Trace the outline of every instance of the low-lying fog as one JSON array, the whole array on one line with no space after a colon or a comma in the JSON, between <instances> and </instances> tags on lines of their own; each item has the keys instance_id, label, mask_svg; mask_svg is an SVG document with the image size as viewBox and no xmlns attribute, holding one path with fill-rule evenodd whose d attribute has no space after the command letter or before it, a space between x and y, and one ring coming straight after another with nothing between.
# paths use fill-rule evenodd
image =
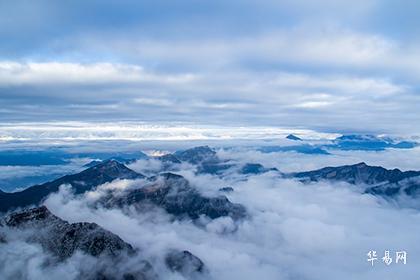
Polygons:
<instances>
[{"instance_id":1,"label":"low-lying fog","mask_svg":"<svg viewBox=\"0 0 420 280\"><path fill-rule=\"evenodd\" d=\"M187 249L203 260L210 272L211 279L415 279L419 273L420 229L420 214L417 210L402 208L376 197L361 193L357 187L342 183L333 184L324 182L305 185L294 180L282 179L274 172L245 177L232 174L223 178L210 175L195 175L190 166L185 165L177 172L186 178L205 195L218 195L218 188L229 186L235 190L226 194L231 201L243 204L249 213L249 218L235 222L229 216L211 220L203 219L195 223L190 220L174 220L162 210L156 209L141 213L129 208L123 210L96 208L91 207L91 201L100 196L103 188L121 191L131 186L130 181L123 180L99 186L97 190L76 198L67 187L63 186L60 192L49 197L45 204L54 214L65 220L72 222L88 221L94 222L118 235L127 242L142 250L142 255L153 262L163 279L182 279L180 275L175 275L158 265L164 254L169 248ZM291 153L262 154L255 152L219 151L218 156L246 162L260 162L269 167L276 167L283 171L304 170L332 164L353 163L365 155L367 162L389 166L395 161L395 166L411 168L416 162L417 149L409 152L404 151L395 156L395 151L364 153L351 152L347 155L329 156L298 155ZM39 275L53 279L57 274L63 279L73 279L78 267L86 264L79 254L59 266L44 268L42 263L43 250L38 246L20 242L8 244L0 253L2 276L15 269L27 269L28 279L36 279ZM154 161L142 160L129 166L136 171L146 173L159 169L159 164ZM407 264L395 263L395 251L408 251ZM371 250L377 251L378 258L373 267L367 260L367 253ZM388 266L381 260L385 250L390 250L393 262ZM412 161L405 162L409 155Z\"/></svg>"}]
</instances>

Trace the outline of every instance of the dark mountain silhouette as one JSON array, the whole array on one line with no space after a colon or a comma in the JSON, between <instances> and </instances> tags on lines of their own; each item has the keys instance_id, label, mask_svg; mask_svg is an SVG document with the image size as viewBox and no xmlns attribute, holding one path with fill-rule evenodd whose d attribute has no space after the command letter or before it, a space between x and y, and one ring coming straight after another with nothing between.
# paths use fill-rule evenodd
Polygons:
<instances>
[{"instance_id":1,"label":"dark mountain silhouette","mask_svg":"<svg viewBox=\"0 0 420 280\"><path fill-rule=\"evenodd\" d=\"M389 197L393 197L399 195L405 195L414 198L420 197L420 176L415 177L410 177L394 183L381 184L376 186L368 187L365 192L375 195L379 195Z\"/></svg>"},{"instance_id":2,"label":"dark mountain silhouette","mask_svg":"<svg viewBox=\"0 0 420 280\"><path fill-rule=\"evenodd\" d=\"M234 191L235 190L231 187L223 187L218 189L220 190L218 191L222 192L229 193Z\"/></svg>"},{"instance_id":3,"label":"dark mountain silhouette","mask_svg":"<svg viewBox=\"0 0 420 280\"><path fill-rule=\"evenodd\" d=\"M313 145L305 144L301 144L303 145L283 146L264 146L258 149L260 151L264 153L283 152L293 152L305 154L317 154L326 155L330 154L327 150L323 149L326 147L322 146Z\"/></svg>"},{"instance_id":4,"label":"dark mountain silhouette","mask_svg":"<svg viewBox=\"0 0 420 280\"><path fill-rule=\"evenodd\" d=\"M298 137L293 134L289 134L286 138L287 139L297 141L302 141L302 139Z\"/></svg>"},{"instance_id":5,"label":"dark mountain silhouette","mask_svg":"<svg viewBox=\"0 0 420 280\"><path fill-rule=\"evenodd\" d=\"M136 267L132 268L124 267L124 259L128 257L132 257L137 253L130 244L126 243L118 236L102 228L94 223L69 223L55 216L44 206L36 208L30 209L20 212L13 213L5 217L0 228L0 230L7 228L9 234L19 236L20 240L30 243L37 243L46 251L50 253L60 262L72 257L75 253L79 251L92 256L97 259L96 265L88 271L79 271L82 279L127 279L124 277L129 277L129 279L146 279L148 280L157 279L156 275L150 263L144 260L139 260ZM111 263L116 266L124 269L108 269ZM4 242L8 242L7 237ZM50 264L54 264L53 260Z\"/></svg>"},{"instance_id":6,"label":"dark mountain silhouette","mask_svg":"<svg viewBox=\"0 0 420 280\"><path fill-rule=\"evenodd\" d=\"M409 149L417 146L417 143L408 141L395 141L394 139L387 137L380 137L373 135L366 134L364 135L352 134L339 136L334 140L332 145L328 145L329 148L333 148L345 150L371 150L380 151L389 148Z\"/></svg>"},{"instance_id":7,"label":"dark mountain silhouette","mask_svg":"<svg viewBox=\"0 0 420 280\"><path fill-rule=\"evenodd\" d=\"M150 184L128 191L126 194L117 196L110 194L99 202L107 207L123 207L127 205L135 205L140 206L149 203L161 207L174 216L182 218L186 216L192 219L196 219L203 215L207 216L213 219L224 216L231 216L234 220L246 217L246 209L241 205L230 202L225 196L209 197L202 196L195 188L193 188L185 178L179 175L171 173L163 173L150 179Z\"/></svg>"},{"instance_id":8,"label":"dark mountain silhouette","mask_svg":"<svg viewBox=\"0 0 420 280\"><path fill-rule=\"evenodd\" d=\"M247 163L241 168L240 173L243 174L260 174L265 173L271 171L279 171L275 168L266 168L262 165L257 163Z\"/></svg>"},{"instance_id":9,"label":"dark mountain silhouette","mask_svg":"<svg viewBox=\"0 0 420 280\"><path fill-rule=\"evenodd\" d=\"M401 195L405 195L414 198L420 197L420 171L402 171L398 169L388 169L378 166L370 166L362 162L354 165L349 165L334 167L327 167L313 171L301 172L286 175L286 177L293 177L297 178L303 182L326 180L333 181L342 181L352 184L356 184L364 186L364 192L367 193L384 197L389 198Z\"/></svg>"},{"instance_id":10,"label":"dark mountain silhouette","mask_svg":"<svg viewBox=\"0 0 420 280\"><path fill-rule=\"evenodd\" d=\"M51 213L44 205L40 207L31 209L20 212L9 214L4 220L4 225L12 228L29 229L36 231L33 235L29 237L31 241L39 243L46 249L61 259L65 259L73 255L77 249L93 256L99 256L103 254L110 256L117 256L123 251L133 254L134 250L130 244L126 243L116 235L103 229L94 223L75 223L71 224L62 220Z\"/></svg>"},{"instance_id":11,"label":"dark mountain silhouette","mask_svg":"<svg viewBox=\"0 0 420 280\"><path fill-rule=\"evenodd\" d=\"M13 241L18 236L20 241L39 244L44 250L52 255L57 260L50 260L48 265L54 265L56 261L60 262L65 261L79 251L91 256L95 257L96 261L94 266L85 271L83 269L79 271L81 279L126 279L149 280L156 280L157 277L150 263L139 256L137 251L129 244L125 242L118 236L102 228L94 223L69 223L52 214L45 206L30 209L20 212L13 213L5 217L0 223L0 234L4 229L6 234L3 235L3 242L8 243L8 236L13 235ZM127 258L134 258L138 259L135 267L125 265Z\"/></svg>"},{"instance_id":12,"label":"dark mountain silhouette","mask_svg":"<svg viewBox=\"0 0 420 280\"><path fill-rule=\"evenodd\" d=\"M122 164L114 160L107 160L97 165L87 169L79 173L62 177L56 180L39 185L32 186L22 191L13 193L0 193L0 212L4 212L19 207L23 207L31 205L37 205L50 194L58 191L61 185L71 185L75 193L78 194L88 191L99 185L110 182L116 179L129 179L144 178L144 176L131 170Z\"/></svg>"},{"instance_id":13,"label":"dark mountain silhouette","mask_svg":"<svg viewBox=\"0 0 420 280\"><path fill-rule=\"evenodd\" d=\"M196 166L198 174L202 174L223 175L224 172L236 166L236 164L229 162L225 160L221 160L217 155L216 151L208 146L200 146L181 151L178 151L173 154L168 154L155 158L163 162L163 170L167 171L171 171L171 164L176 163L187 162ZM247 163L238 171L242 174L259 174L274 170L276 170L275 168L270 169L258 164L251 163Z\"/></svg>"},{"instance_id":14,"label":"dark mountain silhouette","mask_svg":"<svg viewBox=\"0 0 420 280\"><path fill-rule=\"evenodd\" d=\"M165 163L173 163L180 164L181 162L175 155L171 154L166 154L164 155L155 157L155 159L159 160Z\"/></svg>"},{"instance_id":15,"label":"dark mountain silhouette","mask_svg":"<svg viewBox=\"0 0 420 280\"><path fill-rule=\"evenodd\" d=\"M208 146L200 146L189 149L175 152L173 156L179 160L185 162L196 165L197 167L197 173L203 173L212 174L216 175L221 173L232 167L233 165L225 162L219 159L217 155L215 150L214 150Z\"/></svg>"},{"instance_id":16,"label":"dark mountain silhouette","mask_svg":"<svg viewBox=\"0 0 420 280\"><path fill-rule=\"evenodd\" d=\"M204 173L216 175L221 174L225 171L229 169L235 165L232 164L223 162L213 161L211 162L204 162L198 165L197 172L198 173Z\"/></svg>"},{"instance_id":17,"label":"dark mountain silhouette","mask_svg":"<svg viewBox=\"0 0 420 280\"><path fill-rule=\"evenodd\" d=\"M195 147L190 149L174 152L174 156L179 159L179 160L188 162L192 164L198 164L203 162L218 161L219 161L217 157L216 153L214 150L207 146L198 146L200 147Z\"/></svg>"},{"instance_id":18,"label":"dark mountain silhouette","mask_svg":"<svg viewBox=\"0 0 420 280\"><path fill-rule=\"evenodd\" d=\"M188 251L179 251L173 250L168 253L165 258L165 262L168 268L172 271L178 272L185 277L189 279L196 279L196 277L206 271L206 268L203 262L197 257L192 254Z\"/></svg>"},{"instance_id":19,"label":"dark mountain silhouette","mask_svg":"<svg viewBox=\"0 0 420 280\"><path fill-rule=\"evenodd\" d=\"M95 265L87 271L79 271L81 279L123 279L146 280L155 280L159 279L151 264L140 256L141 251L135 249L128 243L124 241L118 236L94 223L69 223L52 214L45 206L34 208L12 213L0 219L0 243L7 243L10 235L14 241L18 235L20 241L39 244L46 251L50 253L60 262L65 261L79 251L94 257L98 260ZM165 264L170 270L181 274L188 279L194 279L207 271L203 262L196 256L186 250L177 250L173 249L165 254ZM139 260L135 266L127 266L127 258ZM50 264L54 264L53 260Z\"/></svg>"},{"instance_id":20,"label":"dark mountain silhouette","mask_svg":"<svg viewBox=\"0 0 420 280\"><path fill-rule=\"evenodd\" d=\"M100 202L109 207L121 207L134 204L138 205L146 203L151 203L166 210L169 213L177 217L182 217L187 216L193 219L197 218L201 215L205 215L211 218L217 218L223 216L230 216L235 219L244 217L246 212L242 205L231 203L225 196L211 197L206 197L202 195L194 188L189 183L184 177L171 173L164 173L150 178L145 182L140 182L138 188L132 189L121 195L116 196L110 191ZM118 179L132 179L145 178L144 176L133 171L122 164L114 160L108 160L77 174L65 176L54 181L31 187L23 191L14 193L0 193L0 208L2 212L12 210L18 207L25 207L31 205L37 205L50 194L58 191L60 186L66 184L71 185L75 194L80 194L93 189L97 186Z\"/></svg>"},{"instance_id":21,"label":"dark mountain silhouette","mask_svg":"<svg viewBox=\"0 0 420 280\"><path fill-rule=\"evenodd\" d=\"M291 176L304 180L309 181L332 180L337 181L344 181L351 184L367 184L371 185L385 182L394 183L411 177L420 176L420 171L406 171L404 172L398 169L389 170L379 166L370 166L363 162L357 164L334 167L327 167L312 171L292 173Z\"/></svg>"},{"instance_id":22,"label":"dark mountain silhouette","mask_svg":"<svg viewBox=\"0 0 420 280\"><path fill-rule=\"evenodd\" d=\"M138 159L132 158L115 157L111 157L111 158L104 160L94 160L84 165L84 167L93 167L97 165L106 161L110 161L111 160L116 161L122 164L129 164L133 163Z\"/></svg>"}]
</instances>

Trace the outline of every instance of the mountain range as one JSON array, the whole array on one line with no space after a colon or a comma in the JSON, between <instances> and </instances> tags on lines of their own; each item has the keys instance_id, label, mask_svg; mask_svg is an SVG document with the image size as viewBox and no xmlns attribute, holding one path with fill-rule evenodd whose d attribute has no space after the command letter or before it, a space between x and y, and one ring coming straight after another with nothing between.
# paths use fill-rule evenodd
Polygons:
<instances>
[{"instance_id":1,"label":"mountain range","mask_svg":"<svg viewBox=\"0 0 420 280\"><path fill-rule=\"evenodd\" d=\"M71 185L73 190L77 194L83 193L99 185L110 182L116 179L133 179L144 178L144 176L133 171L122 164L114 160L107 160L99 164L87 169L79 173L71 175L67 175L50 182L45 183L40 185L36 185L19 192L9 193L0 193L0 212L4 212L10 209L27 206L28 205L34 205L39 203L50 194L58 191L60 186L65 185Z\"/></svg>"},{"instance_id":2,"label":"mountain range","mask_svg":"<svg viewBox=\"0 0 420 280\"><path fill-rule=\"evenodd\" d=\"M303 182L318 181L324 180L329 181L339 181L360 185L365 187L365 192L374 195L380 195L384 197L391 197L400 194L405 194L415 198L420 192L420 171L402 171L398 169L388 169L378 166L370 166L363 162L352 165L347 165L335 167L327 167L317 170L287 174L288 178L297 178Z\"/></svg>"},{"instance_id":3,"label":"mountain range","mask_svg":"<svg viewBox=\"0 0 420 280\"><path fill-rule=\"evenodd\" d=\"M258 163L244 163L219 158L215 150L207 146L201 146L186 150L152 158L162 163L161 169L151 176L147 176L131 169L125 165L126 159L115 158L101 161L97 160L82 172L64 176L52 181L30 187L22 191L11 193L0 191L0 212L6 213L0 219L0 244L11 242L13 236L18 236L26 242L38 244L53 256L53 262L62 262L80 252L93 257L98 262L93 271L82 271L83 279L137 279L152 280L158 277L150 261L142 257L142 253L116 235L94 223L69 223L52 214L42 203L50 195L59 191L62 185L70 186L75 196L95 191L100 194L91 206L109 209L123 209L130 207L140 214L154 208L162 209L175 220L190 220L194 222L203 217L212 220L223 217L239 222L252 218L244 205L231 202L226 195L238 191L228 186L215 186L216 195L205 195L193 184L184 177L176 172L178 165L187 164L198 174L210 174L221 177L236 174L242 181L252 176L268 173L281 178L296 180L304 184L321 181L340 182L361 186L365 194L375 195L390 199L403 194L416 200L420 192L420 171L402 171L398 169L387 169L380 166L370 166L363 162L357 164L323 168L304 172L284 173L275 168L268 168ZM207 273L206 265L201 259L187 250L174 250L167 252L164 262L167 269L183 275L189 279L195 279L195 275L201 275ZM118 191L100 186L117 180L130 182L129 187ZM127 267L126 257L137 260L135 267ZM111 263L122 269L110 269L107 263Z\"/></svg>"},{"instance_id":4,"label":"mountain range","mask_svg":"<svg viewBox=\"0 0 420 280\"><path fill-rule=\"evenodd\" d=\"M420 176L420 171L402 171L398 169L388 169L378 166L370 166L362 162L357 164L323 168L305 172L283 173L275 168L267 168L257 163L236 163L218 158L216 151L207 146L202 146L154 158L163 163L161 173L148 177L132 170L116 159L101 161L79 173L65 176L43 184L33 186L19 192L9 193L0 191L0 213L20 207L38 204L50 194L58 191L61 185L71 185L74 194L80 194L93 190L98 186L116 180L128 179L132 180L141 179L136 187L124 196L117 199L110 194L102 199L102 203L110 207L117 205L142 203L146 201L166 209L170 213L195 217L203 214L215 217L230 215L237 217L244 217L245 210L237 205L233 204L224 196L210 198L202 196L187 180L180 175L175 174L173 166L186 162L196 167L199 174L210 174L222 176L227 173L235 172L242 175L252 175L272 172L287 178L295 178L305 183L322 180L346 182L352 184L361 184L366 186L366 192L378 195L396 195L404 190L407 195L415 196L419 187L416 178Z\"/></svg>"}]
</instances>

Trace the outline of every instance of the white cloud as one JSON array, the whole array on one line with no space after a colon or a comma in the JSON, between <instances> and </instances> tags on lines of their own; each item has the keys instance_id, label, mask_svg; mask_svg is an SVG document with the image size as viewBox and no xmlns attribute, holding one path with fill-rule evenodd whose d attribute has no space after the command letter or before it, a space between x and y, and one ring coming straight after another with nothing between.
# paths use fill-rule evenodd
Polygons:
<instances>
[{"instance_id":1,"label":"white cloud","mask_svg":"<svg viewBox=\"0 0 420 280\"><path fill-rule=\"evenodd\" d=\"M147 72L140 66L136 65L105 63L94 63L88 64L55 62L30 62L22 63L10 61L0 61L0 85L38 85L61 84L101 84L124 83L169 83L183 83L192 81L195 77L190 74L166 75L160 75Z\"/></svg>"},{"instance_id":2,"label":"white cloud","mask_svg":"<svg viewBox=\"0 0 420 280\"><path fill-rule=\"evenodd\" d=\"M124 120L192 122L200 124L239 126L247 125L264 126L290 126L331 131L335 129L383 133L406 133L410 127L415 127L418 97L415 93L417 77L414 73L420 73L415 42L405 44L383 34L350 29L337 24L324 23L319 27L303 22L289 27L270 29L263 32L239 34L228 38L215 36L175 38L158 37L148 38L135 33L128 38L123 36L104 42L103 34L89 34L89 42L82 49L88 53L101 49L105 53L121 53L131 64L102 62L94 63L60 62L52 60L48 62L37 62L21 60L0 62L0 86L9 86L10 93L0 97L4 107L0 109L0 115L3 119L32 120Z\"/></svg>"},{"instance_id":3,"label":"white cloud","mask_svg":"<svg viewBox=\"0 0 420 280\"><path fill-rule=\"evenodd\" d=\"M188 65L193 65L201 69L218 69L242 63L248 60L254 60L266 63L278 63L285 62L300 64L335 67L340 66L350 69L365 67L375 69L386 66L390 71L393 63L400 66L413 67L414 65L408 61L412 54L404 52L404 48L391 38L374 33L360 32L345 28L332 24L323 24L316 28L308 22L287 28L278 28L259 33L232 37L228 40L217 38L180 39L171 41L145 39L140 37L134 39L136 43L122 39L109 44L124 53L128 53L134 57L144 59L154 59L163 63L168 62L186 63ZM100 44L101 38L95 39L89 41L95 45ZM252 68L252 64L247 66Z\"/></svg>"},{"instance_id":4,"label":"white cloud","mask_svg":"<svg viewBox=\"0 0 420 280\"><path fill-rule=\"evenodd\" d=\"M136 103L144 105L161 106L171 106L175 105L174 102L168 99L149 98L143 98L139 97L141 98L135 98L133 101Z\"/></svg>"},{"instance_id":5,"label":"white cloud","mask_svg":"<svg viewBox=\"0 0 420 280\"><path fill-rule=\"evenodd\" d=\"M271 279L368 279L384 277L413 279L418 272L416 251L420 249L417 240L417 233L419 229L419 216L417 211L396 208L370 195L362 195L345 184L332 185L324 183L305 185L289 180L284 180L269 174L249 177L247 181L230 178L222 179L210 176L195 176L186 169L183 174L201 191L208 194L217 192L217 188L226 185L232 186L236 190L228 195L230 200L246 205L251 218L235 224L230 219L202 220L204 227L198 227L188 220L174 221L161 211L138 213L129 208L124 211L113 209L89 208L89 202L83 198L77 199L65 191L52 196L45 203L57 215L69 221L86 221L95 222L120 236L141 250L147 258L155 260L154 265L158 267L165 251L169 248L187 249L202 259L209 269L212 277L216 279L254 279L258 278ZM406 265L388 267L379 261L373 269L367 261L366 253L370 250L377 250L380 255L385 250L408 250L410 263ZM166 276L164 268L161 272Z\"/></svg>"},{"instance_id":6,"label":"white cloud","mask_svg":"<svg viewBox=\"0 0 420 280\"><path fill-rule=\"evenodd\" d=\"M305 102L294 105L294 107L303 108L317 108L322 107L329 106L333 105L333 102L323 101L307 101L309 102Z\"/></svg>"},{"instance_id":7,"label":"white cloud","mask_svg":"<svg viewBox=\"0 0 420 280\"><path fill-rule=\"evenodd\" d=\"M262 153L246 147L237 147L238 151L224 150L219 150L218 155L224 159L230 159L244 163L252 159L252 162L257 162L262 164L267 167L274 167L283 172L293 172L306 171L318 169L328 166L336 166L353 164L361 162L367 163L368 165L379 166L390 169L398 168L405 171L410 170L418 170L420 165L420 148L406 149L388 149L384 151L350 151L330 150L331 155L304 154L293 152L284 152Z\"/></svg>"},{"instance_id":8,"label":"white cloud","mask_svg":"<svg viewBox=\"0 0 420 280\"><path fill-rule=\"evenodd\" d=\"M176 10L173 18L151 12L159 24L154 25L144 24L142 16L117 22L124 27L96 26L95 21L83 22L95 28L82 28L77 32L65 33L61 36L49 38L50 32L42 32L38 45L22 52L27 55L6 57L0 63L0 87L9 86L1 97L0 117L7 120L66 120L87 119L94 120L193 121L199 123L225 124L229 122L238 125L252 124L259 126L272 125L351 130L360 130L359 124L364 121L364 130L382 132L395 130L406 131L415 126L418 98L416 92L420 70L417 62L420 57L418 40L410 33L415 29L391 28L402 32L385 32L394 24L406 25L407 20L387 20L380 29L376 22L386 10L396 8L377 0L344 2L327 0L311 1L269 1L262 4L255 1L240 3L210 3L206 14L200 8L196 16ZM48 27L61 26L54 19L43 14L37 19ZM41 9L35 4L34 11L55 12L65 16L69 10L63 8ZM9 13L27 25L29 19L15 12L21 10L20 5ZM104 20L102 10L110 7L104 5L95 10L99 19ZM20 32L6 31L8 36L15 38ZM317 94L326 94L329 100L318 100ZM412 3L398 9L409 10ZM197 8L182 1L179 7L186 5ZM237 6L244 10L238 15ZM80 61L96 61L87 64Z\"/></svg>"},{"instance_id":9,"label":"white cloud","mask_svg":"<svg viewBox=\"0 0 420 280\"><path fill-rule=\"evenodd\" d=\"M320 98L327 99L334 98L334 96L340 96L340 93L344 95L355 95L359 97L363 94L367 94L381 96L400 93L404 92L406 90L405 86L396 84L390 81L384 79L366 78L362 78L347 76L339 76L335 75L319 76L301 74L287 73L281 73L270 82L272 85L284 88L313 89L328 89L332 94L317 94L313 92L310 93L309 97L314 98Z\"/></svg>"},{"instance_id":10,"label":"white cloud","mask_svg":"<svg viewBox=\"0 0 420 280\"><path fill-rule=\"evenodd\" d=\"M310 138L333 137L335 134L317 132L305 129L292 129L276 127L252 127L228 126L222 127L218 126L182 124L177 123L159 124L135 122L96 123L82 122L52 122L48 123L37 123L36 125L29 123L13 123L0 125L0 134L6 141L22 140L41 141L60 141L103 140L128 140L132 141L153 140L174 141L178 140L182 141L187 140L224 140L247 139L251 140L266 139L280 139L293 132Z\"/></svg>"},{"instance_id":11,"label":"white cloud","mask_svg":"<svg viewBox=\"0 0 420 280\"><path fill-rule=\"evenodd\" d=\"M161 209L139 212L133 208L121 209L104 209L100 207L91 207L92 203L100 197L103 191L114 191L118 194L129 188L138 187L139 181L122 180L102 185L97 190L77 198L66 188L61 188L60 192L49 197L45 203L53 213L70 222L94 222L114 233L141 250L141 256L150 260L163 279L172 279L173 275L163 266L163 258L166 251L171 248L190 251L204 261L213 279L254 279L258 278L291 280L352 279L368 280L375 278L415 279L419 272L417 252L420 248L418 241L418 232L420 228L420 217L417 210L399 208L371 195L361 194L358 189L346 184L315 183L306 186L296 181L282 179L272 173L244 178L230 176L223 178L207 175L194 175L190 166L185 166L180 172L204 195L217 195L219 187L230 186L234 188L234 192L226 194L231 201L245 205L250 217L244 221L234 222L230 218L202 219L197 225L188 220L174 220ZM392 150L380 152L341 152L336 155L323 156L288 153L263 154L247 150L227 151L219 150L219 156L242 162L260 162L269 167L275 166L284 171L306 170L323 166L357 162L362 159L370 164L382 164L388 167L416 166L416 159L419 149L406 150ZM55 275L67 270L66 279L73 279L90 259L77 255L61 265L45 266L46 255L38 246L15 241L0 247L0 271L6 275L15 275L20 271L32 275L46 275L54 279ZM379 260L372 269L365 254L370 250L376 250L380 255L385 250L406 250L408 254L408 265L393 265L388 267ZM146 164L134 164L138 169L151 168Z\"/></svg>"}]
</instances>

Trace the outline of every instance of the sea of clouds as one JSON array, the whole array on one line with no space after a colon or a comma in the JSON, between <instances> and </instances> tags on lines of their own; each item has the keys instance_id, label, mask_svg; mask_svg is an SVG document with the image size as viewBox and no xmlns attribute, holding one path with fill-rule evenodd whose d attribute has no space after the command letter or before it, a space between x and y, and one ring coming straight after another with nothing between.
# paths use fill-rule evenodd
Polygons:
<instances>
[{"instance_id":1,"label":"sea of clouds","mask_svg":"<svg viewBox=\"0 0 420 280\"><path fill-rule=\"evenodd\" d=\"M190 165L182 165L177 172L185 177L204 195L220 195L219 188L227 186L234 188L234 192L225 194L232 202L244 204L250 216L242 221L233 221L229 216L211 220L204 218L197 222L174 219L161 209L151 209L145 212L139 212L133 208L119 209L108 209L92 206L105 190L120 192L133 187L133 181L121 180L100 186L96 190L81 196L74 196L68 187L63 186L59 192L50 196L44 203L52 213L69 222L94 222L117 235L140 250L141 257L150 261L162 279L184 279L181 275L170 272L163 264L164 255L171 249L189 250L204 262L209 272L201 277L207 279L309 279L415 279L420 271L418 264L420 260L420 212L361 192L359 188L343 183L318 182L306 185L294 180L281 178L274 172L249 176L230 175L223 177L208 175L196 175ZM219 150L218 156L238 162L260 162L270 167L276 167L283 171L307 170L316 167L346 163L354 163L362 157L369 163L383 164L387 166L410 168L416 166L418 149L407 151L393 151L361 153L357 152L343 152L339 155L327 156L302 155L293 153L279 153L267 154L251 151ZM79 271L83 270L89 257L78 254L61 264L45 265L48 255L38 245L17 241L1 247L0 253L0 275L10 275L13 270L24 271L25 279L58 279L76 279ZM160 168L158 162L143 160L130 165L135 171L152 174ZM408 251L407 264L395 264L395 251ZM377 251L378 258L373 267L367 260L367 253L371 250ZM388 267L382 260L385 250L390 250L393 261Z\"/></svg>"}]
</instances>

